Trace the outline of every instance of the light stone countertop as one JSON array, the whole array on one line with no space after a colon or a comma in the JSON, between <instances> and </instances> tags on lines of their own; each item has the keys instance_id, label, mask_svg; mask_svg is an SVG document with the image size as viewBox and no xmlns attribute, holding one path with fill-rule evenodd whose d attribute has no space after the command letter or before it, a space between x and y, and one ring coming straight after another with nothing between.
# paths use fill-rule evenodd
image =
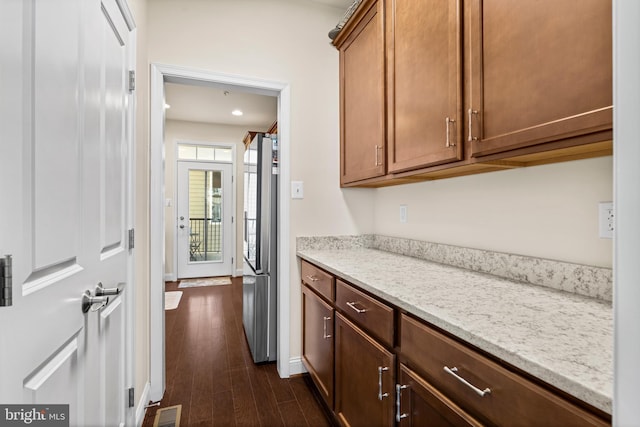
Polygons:
<instances>
[{"instance_id":1,"label":"light stone countertop","mask_svg":"<svg viewBox=\"0 0 640 427\"><path fill-rule=\"evenodd\" d=\"M609 302L599 300L544 287L521 283L478 272L369 248L347 249L304 249L297 252L298 256L438 327L528 373L610 414L612 410L613 364L613 311Z\"/></svg>"}]
</instances>

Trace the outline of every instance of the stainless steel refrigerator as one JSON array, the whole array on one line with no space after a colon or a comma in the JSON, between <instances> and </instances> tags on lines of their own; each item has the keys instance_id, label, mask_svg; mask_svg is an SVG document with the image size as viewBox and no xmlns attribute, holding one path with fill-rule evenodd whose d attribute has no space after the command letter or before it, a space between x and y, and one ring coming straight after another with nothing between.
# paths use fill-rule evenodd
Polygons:
<instances>
[{"instance_id":1,"label":"stainless steel refrigerator","mask_svg":"<svg viewBox=\"0 0 640 427\"><path fill-rule=\"evenodd\" d=\"M278 145L276 135L257 133L245 153L244 159L244 249L243 304L243 326L253 359L256 363L276 360L277 350L277 300L278 280L277 267L278 259L277 254L278 244L277 233L278 211Z\"/></svg>"}]
</instances>

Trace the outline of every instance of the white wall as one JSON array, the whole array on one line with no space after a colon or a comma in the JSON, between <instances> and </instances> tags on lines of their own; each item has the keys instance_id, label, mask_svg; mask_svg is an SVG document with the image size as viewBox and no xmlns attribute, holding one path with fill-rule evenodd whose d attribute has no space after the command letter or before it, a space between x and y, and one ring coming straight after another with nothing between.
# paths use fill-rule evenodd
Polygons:
<instances>
[{"instance_id":1,"label":"white wall","mask_svg":"<svg viewBox=\"0 0 640 427\"><path fill-rule=\"evenodd\" d=\"M196 0L153 0L148 3L148 59L150 63L168 64L263 79L287 82L291 88L291 179L305 181L305 200L291 200L290 234L291 328L290 335L291 357L299 355L301 350L299 266L295 258L295 236L302 235L347 234L367 233L373 231L373 192L369 190L351 189L343 190L339 189L339 110L338 53L330 43L327 34L342 17L344 10L311 2L284 0L261 1L241 0L200 1Z\"/></svg>"},{"instance_id":2,"label":"white wall","mask_svg":"<svg viewBox=\"0 0 640 427\"><path fill-rule=\"evenodd\" d=\"M518 169L377 189L375 196L375 233L468 247L546 258L603 267L612 267L612 240L598 238L598 201L612 201L613 183L612 156ZM399 207L402 203L408 206L408 222L402 225L399 220Z\"/></svg>"},{"instance_id":3,"label":"white wall","mask_svg":"<svg viewBox=\"0 0 640 427\"><path fill-rule=\"evenodd\" d=\"M176 274L174 253L175 249L175 237L176 225L175 204L177 200L176 185L176 142L232 143L236 143L236 168L234 172L236 188L236 207L234 212L236 229L236 249L234 271L234 275L237 270L242 270L242 241L243 232L242 228L243 208L243 165L244 145L242 141L248 130L255 130L243 126L221 125L171 120L166 120L165 125L165 198L171 199L173 206L165 208L165 273L174 278Z\"/></svg>"}]
</instances>

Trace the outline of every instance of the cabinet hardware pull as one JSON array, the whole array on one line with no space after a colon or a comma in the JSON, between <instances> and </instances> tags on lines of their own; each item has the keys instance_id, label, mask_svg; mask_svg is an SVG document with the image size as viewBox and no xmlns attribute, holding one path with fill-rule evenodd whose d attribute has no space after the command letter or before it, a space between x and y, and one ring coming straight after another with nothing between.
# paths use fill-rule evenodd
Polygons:
<instances>
[{"instance_id":1,"label":"cabinet hardware pull","mask_svg":"<svg viewBox=\"0 0 640 427\"><path fill-rule=\"evenodd\" d=\"M306 278L307 278L313 282L315 282L319 280L319 279L314 276L311 276L307 275Z\"/></svg>"},{"instance_id":2,"label":"cabinet hardware pull","mask_svg":"<svg viewBox=\"0 0 640 427\"><path fill-rule=\"evenodd\" d=\"M361 314L361 313L365 313L367 310L363 308L362 309L355 306L358 302L354 301L355 302L346 302L347 305L358 313Z\"/></svg>"},{"instance_id":3,"label":"cabinet hardware pull","mask_svg":"<svg viewBox=\"0 0 640 427\"><path fill-rule=\"evenodd\" d=\"M407 388L409 387L408 385L404 385L396 384L396 420L399 424L400 423L402 419L406 418L410 415L407 413L402 413L401 410L401 396L402 390Z\"/></svg>"},{"instance_id":4,"label":"cabinet hardware pull","mask_svg":"<svg viewBox=\"0 0 640 427\"><path fill-rule=\"evenodd\" d=\"M332 317L324 316L323 319L323 339L327 339L332 337L331 336L330 334L327 334L327 321L332 319L330 318Z\"/></svg>"},{"instance_id":5,"label":"cabinet hardware pull","mask_svg":"<svg viewBox=\"0 0 640 427\"><path fill-rule=\"evenodd\" d=\"M378 369L378 385L379 387L378 398L381 402L384 398L389 396L389 394L385 392L384 394L382 391L382 373L389 370L389 367L385 367L379 366Z\"/></svg>"},{"instance_id":6,"label":"cabinet hardware pull","mask_svg":"<svg viewBox=\"0 0 640 427\"><path fill-rule=\"evenodd\" d=\"M383 147L379 145L375 145L375 166L381 166L382 164L382 162L380 162L378 151L380 150L381 151Z\"/></svg>"},{"instance_id":7,"label":"cabinet hardware pull","mask_svg":"<svg viewBox=\"0 0 640 427\"><path fill-rule=\"evenodd\" d=\"M455 120L448 117L445 118L446 126L446 146L447 148L456 146L455 145L455 143L450 142L450 125L451 123L455 123Z\"/></svg>"},{"instance_id":8,"label":"cabinet hardware pull","mask_svg":"<svg viewBox=\"0 0 640 427\"><path fill-rule=\"evenodd\" d=\"M478 110L474 110L470 108L468 111L468 141L470 142L479 140L478 139L478 138L472 136L472 119L473 115L477 115L478 114Z\"/></svg>"},{"instance_id":9,"label":"cabinet hardware pull","mask_svg":"<svg viewBox=\"0 0 640 427\"><path fill-rule=\"evenodd\" d=\"M491 390L488 388L481 390L473 385L463 378L455 373L458 372L457 367L449 368L446 366L444 366L444 371L453 376L461 382L473 390L477 394L481 397L483 397L488 394L491 394Z\"/></svg>"}]
</instances>

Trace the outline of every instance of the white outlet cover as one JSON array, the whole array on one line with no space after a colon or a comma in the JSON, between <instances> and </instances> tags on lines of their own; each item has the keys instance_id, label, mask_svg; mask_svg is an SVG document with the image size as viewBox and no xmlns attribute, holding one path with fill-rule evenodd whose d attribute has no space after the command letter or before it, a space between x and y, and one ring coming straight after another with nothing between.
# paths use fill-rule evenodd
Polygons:
<instances>
[{"instance_id":1,"label":"white outlet cover","mask_svg":"<svg viewBox=\"0 0 640 427\"><path fill-rule=\"evenodd\" d=\"M400 223L407 223L408 211L407 205L400 205Z\"/></svg>"},{"instance_id":2,"label":"white outlet cover","mask_svg":"<svg viewBox=\"0 0 640 427\"><path fill-rule=\"evenodd\" d=\"M599 216L598 214L599 236L600 238L613 239L614 221L614 213L615 215L613 204L612 202L600 202L598 205Z\"/></svg>"}]
</instances>

